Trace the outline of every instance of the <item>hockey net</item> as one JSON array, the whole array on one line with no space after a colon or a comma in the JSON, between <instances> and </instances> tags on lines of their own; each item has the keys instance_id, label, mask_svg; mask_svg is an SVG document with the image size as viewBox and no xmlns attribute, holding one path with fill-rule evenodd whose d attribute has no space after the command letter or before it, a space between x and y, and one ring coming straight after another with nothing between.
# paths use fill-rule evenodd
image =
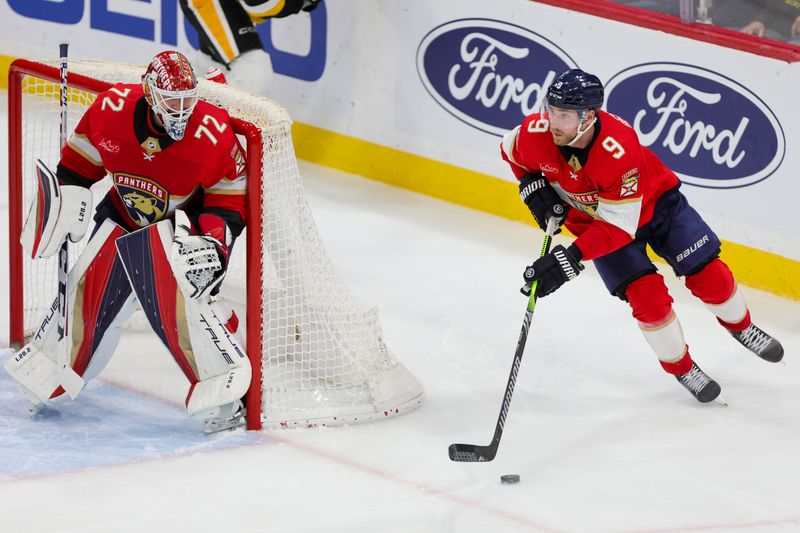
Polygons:
<instances>
[{"instance_id":1,"label":"hockey net","mask_svg":"<svg viewBox=\"0 0 800 533\"><path fill-rule=\"evenodd\" d=\"M248 201L247 227L234 248L221 297L235 305L246 328L246 348L253 365L253 381L247 396L249 428L332 425L366 421L405 412L421 405L424 390L414 376L392 355L385 344L376 310L359 302L336 273L321 241L303 191L291 136L291 120L285 110L271 101L222 85L200 80L201 98L226 109L248 154ZM52 304L57 285L56 259L31 261L18 245L22 222L35 191L34 167L37 157L54 169L59 159L59 73L55 63L46 64L17 59L10 68L9 81L10 332L12 344L20 345L33 333L44 310ZM98 93L117 82L139 83L145 66L83 61L70 63L68 99L68 135ZM108 176L93 187L96 204L111 186ZM71 245L70 258L74 261L86 243Z\"/></svg>"}]
</instances>

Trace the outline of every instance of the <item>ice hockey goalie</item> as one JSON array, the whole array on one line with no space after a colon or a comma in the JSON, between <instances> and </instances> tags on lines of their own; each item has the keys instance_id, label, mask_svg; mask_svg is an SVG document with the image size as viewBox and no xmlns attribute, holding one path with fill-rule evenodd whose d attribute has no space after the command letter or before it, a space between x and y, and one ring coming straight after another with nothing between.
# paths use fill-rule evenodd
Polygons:
<instances>
[{"instance_id":1,"label":"ice hockey goalie","mask_svg":"<svg viewBox=\"0 0 800 533\"><path fill-rule=\"evenodd\" d=\"M244 224L246 176L245 155L235 135L227 111L198 99L198 84L192 66L183 54L168 50L155 56L138 84L118 84L98 95L63 148L55 174L42 161L37 164L39 192L27 215L21 238L25 251L35 259L49 257L56 253L64 239L80 240L89 229L92 195L88 187L109 174L114 185L94 209L94 224L86 247L68 274L67 305L71 334L60 342L55 330L55 304L42 316L41 325L29 343L6 363L6 369L21 385L34 410L66 397L57 364L59 351L68 354L68 365L84 382L98 375L112 356L120 338L120 329L139 303L153 329L170 352L192 386L185 401L188 413L203 420L208 432L238 424L244 414L241 400L251 382L250 362L236 337L236 315L213 300L225 275L230 251Z\"/></svg>"}]
</instances>

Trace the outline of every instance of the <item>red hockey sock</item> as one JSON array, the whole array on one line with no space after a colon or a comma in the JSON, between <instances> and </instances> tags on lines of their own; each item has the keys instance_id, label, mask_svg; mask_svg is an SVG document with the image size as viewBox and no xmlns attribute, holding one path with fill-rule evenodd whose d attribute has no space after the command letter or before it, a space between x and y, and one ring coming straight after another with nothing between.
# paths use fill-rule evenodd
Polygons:
<instances>
[{"instance_id":1,"label":"red hockey sock","mask_svg":"<svg viewBox=\"0 0 800 533\"><path fill-rule=\"evenodd\" d=\"M691 370L692 366L692 360L687 347L687 349L684 356L680 359L678 361L672 362L659 361L662 367L667 373L678 376L685 374Z\"/></svg>"},{"instance_id":2,"label":"red hockey sock","mask_svg":"<svg viewBox=\"0 0 800 533\"><path fill-rule=\"evenodd\" d=\"M739 332L743 331L749 327L752 322L749 311L748 309L744 318L740 321L734 323L725 321L718 317L717 319L720 324L725 328L730 331Z\"/></svg>"}]
</instances>

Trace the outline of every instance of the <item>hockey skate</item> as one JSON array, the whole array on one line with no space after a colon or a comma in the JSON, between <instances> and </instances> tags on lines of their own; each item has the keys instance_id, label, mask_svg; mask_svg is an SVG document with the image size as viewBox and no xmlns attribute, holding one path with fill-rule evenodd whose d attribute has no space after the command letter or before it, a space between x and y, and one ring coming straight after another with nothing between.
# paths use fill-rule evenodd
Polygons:
<instances>
[{"instance_id":1,"label":"hockey skate","mask_svg":"<svg viewBox=\"0 0 800 533\"><path fill-rule=\"evenodd\" d=\"M691 370L683 375L675 376L678 381L701 403L707 403L713 401L719 396L721 389L718 383L713 380L708 376L693 362Z\"/></svg>"},{"instance_id":2,"label":"hockey skate","mask_svg":"<svg viewBox=\"0 0 800 533\"><path fill-rule=\"evenodd\" d=\"M778 362L782 360L784 352L782 345L774 338L760 329L755 324L751 323L746 329L740 332L733 331L729 331L732 336L741 344L749 350L761 358L769 362Z\"/></svg>"},{"instance_id":3,"label":"hockey skate","mask_svg":"<svg viewBox=\"0 0 800 533\"><path fill-rule=\"evenodd\" d=\"M237 401L220 407L218 414L212 417L208 418L204 421L203 431L206 435L234 429L245 426L245 416L246 412L241 401Z\"/></svg>"}]
</instances>

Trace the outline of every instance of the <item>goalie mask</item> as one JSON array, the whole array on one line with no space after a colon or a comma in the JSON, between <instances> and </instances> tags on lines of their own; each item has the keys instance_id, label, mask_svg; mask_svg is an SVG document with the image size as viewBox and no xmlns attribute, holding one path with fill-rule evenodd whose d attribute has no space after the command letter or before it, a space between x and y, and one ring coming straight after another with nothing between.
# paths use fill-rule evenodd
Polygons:
<instances>
[{"instance_id":1,"label":"goalie mask","mask_svg":"<svg viewBox=\"0 0 800 533\"><path fill-rule=\"evenodd\" d=\"M176 141L182 139L189 120L198 99L198 83L192 67L187 58L178 51L164 51L155 56L142 78L144 93L148 103L163 125L169 136Z\"/></svg>"}]
</instances>

